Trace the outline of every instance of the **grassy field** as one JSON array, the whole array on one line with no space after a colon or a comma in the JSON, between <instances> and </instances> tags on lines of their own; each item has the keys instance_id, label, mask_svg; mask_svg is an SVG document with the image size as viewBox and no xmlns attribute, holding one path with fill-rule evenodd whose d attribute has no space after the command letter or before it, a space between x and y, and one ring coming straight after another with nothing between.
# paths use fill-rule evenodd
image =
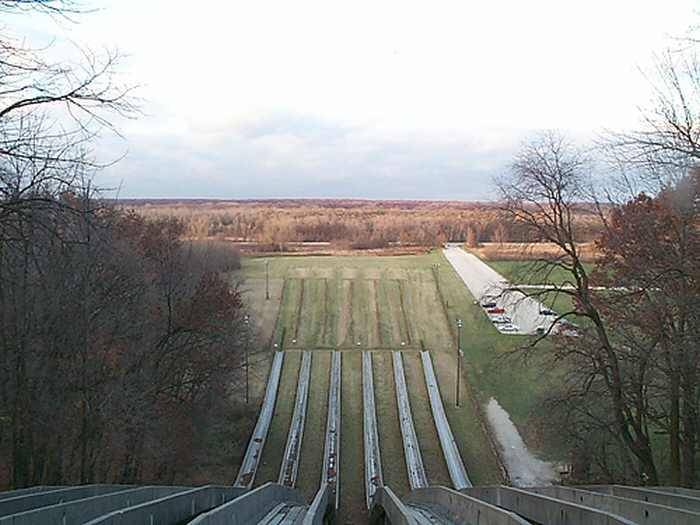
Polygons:
<instances>
[{"instance_id":1,"label":"grassy field","mask_svg":"<svg viewBox=\"0 0 700 525\"><path fill-rule=\"evenodd\" d=\"M571 280L571 274L560 268L548 268L546 272L542 271L535 271L541 267L541 263L529 261L487 261L488 264L512 283L517 284L553 284L558 285ZM587 272L591 272L594 268L594 264L590 263L582 263Z\"/></svg>"},{"instance_id":2,"label":"grassy field","mask_svg":"<svg viewBox=\"0 0 700 525\"><path fill-rule=\"evenodd\" d=\"M447 416L470 477L475 484L497 483L501 480L497 457L484 429L481 406L494 396L524 431L526 438L538 434L530 429L530 416L548 376L535 362L526 366L519 361L503 361L503 356L525 339L497 333L439 250L427 255L387 257L298 257L244 258L240 276L254 285L255 299L248 304L255 316L263 319L268 337L289 352L283 369L279 399L256 485L276 478L290 420L299 367L299 353L291 350L313 350L312 383L299 474L299 487L309 499L319 485L331 350L343 350L341 456L341 519L350 523L364 518L361 374L361 350L374 350L375 391L385 481L400 494L408 490L389 350L404 350L407 384L418 436L430 483L449 485L449 479L432 418L418 352L422 347L431 352ZM463 318L463 361L460 408L455 406L456 368L455 318ZM269 264L271 300L264 300L266 260Z\"/></svg>"},{"instance_id":3,"label":"grassy field","mask_svg":"<svg viewBox=\"0 0 700 525\"><path fill-rule=\"evenodd\" d=\"M546 273L542 271L536 271L541 264L530 261L487 261L488 264L512 283L517 284L547 284L560 285L571 281L571 274L560 268L549 268ZM538 300L558 313L562 313L573 310L573 300L569 295L550 290L530 289L527 293L534 294L545 293L538 296ZM582 263L589 275L593 270L595 265L591 263Z\"/></svg>"}]
</instances>

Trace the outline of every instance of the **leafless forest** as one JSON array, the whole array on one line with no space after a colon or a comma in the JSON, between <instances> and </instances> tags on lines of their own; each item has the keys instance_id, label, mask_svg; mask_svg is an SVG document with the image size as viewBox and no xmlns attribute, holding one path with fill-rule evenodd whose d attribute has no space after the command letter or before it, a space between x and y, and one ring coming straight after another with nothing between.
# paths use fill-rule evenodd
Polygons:
<instances>
[{"instance_id":1,"label":"leafless forest","mask_svg":"<svg viewBox=\"0 0 700 525\"><path fill-rule=\"evenodd\" d=\"M185 226L187 236L195 239L218 238L240 243L242 249L246 249L245 243L255 244L247 248L257 251L292 251L300 248L293 243L329 242L334 250L399 250L399 246L431 248L449 241L460 241L474 247L482 243L535 243L542 240L536 230L504 213L499 204L428 201L302 200L239 201L180 201L158 200L118 201L119 206L130 209L146 217L177 217ZM577 207L574 219L579 242L592 242L602 230L602 222L596 209L587 203Z\"/></svg>"}]
</instances>

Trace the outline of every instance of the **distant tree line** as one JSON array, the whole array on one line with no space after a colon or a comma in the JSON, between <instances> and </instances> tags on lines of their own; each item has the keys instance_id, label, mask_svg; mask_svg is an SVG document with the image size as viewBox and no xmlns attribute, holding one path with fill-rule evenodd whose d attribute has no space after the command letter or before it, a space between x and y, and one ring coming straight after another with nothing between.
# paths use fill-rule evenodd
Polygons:
<instances>
[{"instance_id":1,"label":"distant tree line","mask_svg":"<svg viewBox=\"0 0 700 525\"><path fill-rule=\"evenodd\" d=\"M28 48L22 39L10 36L5 26L0 33L0 486L20 487L37 484L146 481L171 482L196 480L199 469L237 457L233 419L241 409L232 396L242 374L243 348L249 335L244 325L241 296L225 274L238 265L237 254L229 248L184 242L184 224L176 219L151 220L106 206L92 186L92 175L100 166L90 155L90 145L98 133L112 126L111 118L136 114L129 88L115 84L118 52L99 56L84 52L84 62L75 66L49 62L47 50ZM0 13L14 14L35 10L58 16L78 16L82 10L76 2L54 0L1 0Z\"/></svg>"},{"instance_id":2,"label":"distant tree line","mask_svg":"<svg viewBox=\"0 0 700 525\"><path fill-rule=\"evenodd\" d=\"M460 241L475 245L482 242L535 242L539 240L537 231L503 213L494 205L456 202L446 203L433 202L365 201L359 204L354 201L279 201L223 203L154 203L140 204L131 202L123 205L149 217L179 217L187 226L187 235L193 238L224 238L260 244L261 249L284 251L290 242L330 242L340 248L351 249L383 248L393 243L426 247L438 246L447 241ZM595 209L582 206L574 219L581 240L593 240L602 230L602 224Z\"/></svg>"}]
</instances>

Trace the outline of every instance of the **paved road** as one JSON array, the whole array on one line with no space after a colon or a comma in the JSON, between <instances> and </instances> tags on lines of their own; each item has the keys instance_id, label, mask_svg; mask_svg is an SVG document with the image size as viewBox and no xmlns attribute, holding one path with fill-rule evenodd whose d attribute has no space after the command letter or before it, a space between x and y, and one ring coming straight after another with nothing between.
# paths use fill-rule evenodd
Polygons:
<instances>
[{"instance_id":1,"label":"paved road","mask_svg":"<svg viewBox=\"0 0 700 525\"><path fill-rule=\"evenodd\" d=\"M471 292L475 299L482 301L484 297L493 297L493 302L505 310L505 315L509 317L519 330L507 333L518 334L534 334L540 327L548 330L555 318L554 316L545 316L540 313L545 307L540 302L521 293L507 290L510 285L506 279L477 257L456 246L450 246L443 250L445 256Z\"/></svg>"}]
</instances>

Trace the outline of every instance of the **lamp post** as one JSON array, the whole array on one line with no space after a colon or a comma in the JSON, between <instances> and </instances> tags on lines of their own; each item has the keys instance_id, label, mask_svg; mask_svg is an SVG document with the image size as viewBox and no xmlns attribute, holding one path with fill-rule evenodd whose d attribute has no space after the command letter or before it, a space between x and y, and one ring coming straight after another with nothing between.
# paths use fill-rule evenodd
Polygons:
<instances>
[{"instance_id":1,"label":"lamp post","mask_svg":"<svg viewBox=\"0 0 700 525\"><path fill-rule=\"evenodd\" d=\"M459 407L460 405L460 388L461 366L461 356L462 352L461 345L461 331L463 324L462 320L458 318L456 322L457 326L457 367L456 390L456 406Z\"/></svg>"},{"instance_id":2,"label":"lamp post","mask_svg":"<svg viewBox=\"0 0 700 525\"><path fill-rule=\"evenodd\" d=\"M245 343L244 347L245 357L245 403L248 404L249 402L249 315L246 314L244 319L245 325Z\"/></svg>"},{"instance_id":3,"label":"lamp post","mask_svg":"<svg viewBox=\"0 0 700 525\"><path fill-rule=\"evenodd\" d=\"M266 260L266 300L270 300L269 287L269 260Z\"/></svg>"}]
</instances>

